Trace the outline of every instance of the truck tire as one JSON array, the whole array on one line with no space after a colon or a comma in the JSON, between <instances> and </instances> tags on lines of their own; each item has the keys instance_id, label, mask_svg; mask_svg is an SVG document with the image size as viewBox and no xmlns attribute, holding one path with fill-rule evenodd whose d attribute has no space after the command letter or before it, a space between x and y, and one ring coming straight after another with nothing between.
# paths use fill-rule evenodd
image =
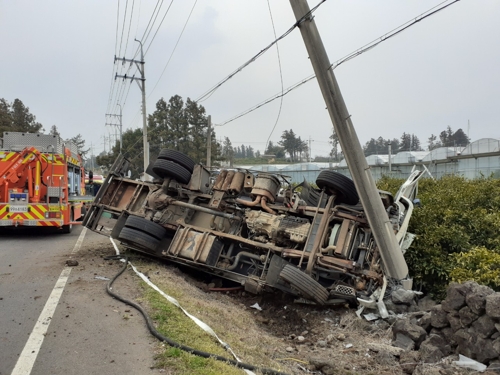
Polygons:
<instances>
[{"instance_id":1,"label":"truck tire","mask_svg":"<svg viewBox=\"0 0 500 375\"><path fill-rule=\"evenodd\" d=\"M118 239L126 243L136 247L140 249L150 253L154 253L160 242L160 240L150 235L135 229L124 227L119 234Z\"/></svg>"},{"instance_id":2,"label":"truck tire","mask_svg":"<svg viewBox=\"0 0 500 375\"><path fill-rule=\"evenodd\" d=\"M329 294L326 288L325 288L315 280L305 273L299 269L292 265L288 264L283 268L280 274L280 278L287 282L295 289L300 292L303 297L314 301L321 305L325 304L328 298Z\"/></svg>"},{"instance_id":3,"label":"truck tire","mask_svg":"<svg viewBox=\"0 0 500 375\"><path fill-rule=\"evenodd\" d=\"M350 205L354 205L359 202L359 197L354 184L352 180L348 177L336 172L328 170L322 170L319 174L316 180L316 183L320 189L327 188L326 191L331 190L335 191L336 196L335 203L345 203Z\"/></svg>"},{"instance_id":4,"label":"truck tire","mask_svg":"<svg viewBox=\"0 0 500 375\"><path fill-rule=\"evenodd\" d=\"M182 166L192 174L195 164L195 162L190 158L184 154L178 151L168 149L164 149L159 152L158 159L171 161Z\"/></svg>"},{"instance_id":5,"label":"truck tire","mask_svg":"<svg viewBox=\"0 0 500 375\"><path fill-rule=\"evenodd\" d=\"M70 209L70 224L62 226L62 233L67 234L71 233L72 229L72 225L73 226L71 223L72 221L73 223L74 217L73 211L74 210Z\"/></svg>"},{"instance_id":6,"label":"truck tire","mask_svg":"<svg viewBox=\"0 0 500 375\"><path fill-rule=\"evenodd\" d=\"M136 216L129 216L125 223L125 227L134 229L150 235L156 239L160 240L164 237L166 233L166 229L160 225L144 218Z\"/></svg>"},{"instance_id":7,"label":"truck tire","mask_svg":"<svg viewBox=\"0 0 500 375\"><path fill-rule=\"evenodd\" d=\"M167 177L171 177L182 184L187 184L191 178L191 174L186 168L171 161L161 159L157 159L153 165L153 171L159 176L163 178Z\"/></svg>"}]
</instances>

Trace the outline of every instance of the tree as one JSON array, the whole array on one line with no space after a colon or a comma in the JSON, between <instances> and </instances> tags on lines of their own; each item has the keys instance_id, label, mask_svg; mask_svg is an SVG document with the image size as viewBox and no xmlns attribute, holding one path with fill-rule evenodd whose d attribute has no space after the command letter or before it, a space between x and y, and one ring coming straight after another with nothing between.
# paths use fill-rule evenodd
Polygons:
<instances>
[{"instance_id":1,"label":"tree","mask_svg":"<svg viewBox=\"0 0 500 375\"><path fill-rule=\"evenodd\" d=\"M269 156L271 155L275 157L276 159L280 159L285 157L285 152L283 147L276 145L274 145L272 141L269 141L268 146L264 154Z\"/></svg>"},{"instance_id":2,"label":"tree","mask_svg":"<svg viewBox=\"0 0 500 375\"><path fill-rule=\"evenodd\" d=\"M224 141L222 148L222 155L224 159L225 160L229 162L231 168L232 166L233 168L234 154L234 150L232 146L232 144L229 138L225 136Z\"/></svg>"},{"instance_id":3,"label":"tree","mask_svg":"<svg viewBox=\"0 0 500 375\"><path fill-rule=\"evenodd\" d=\"M339 160L339 139L337 133L335 132L335 128L332 127L332 132L329 137L329 142L332 146L332 148L330 152L330 157L332 157L333 161L338 162Z\"/></svg>"},{"instance_id":4,"label":"tree","mask_svg":"<svg viewBox=\"0 0 500 375\"><path fill-rule=\"evenodd\" d=\"M79 134L69 139L69 141L75 144L78 150L78 152L85 160L86 155L90 149L89 148L85 149L85 141L82 136L83 135ZM55 127L55 126L56 125L52 126Z\"/></svg>"},{"instance_id":5,"label":"tree","mask_svg":"<svg viewBox=\"0 0 500 375\"><path fill-rule=\"evenodd\" d=\"M49 135L59 136L60 138L60 134L58 129L56 125L52 125L52 126L49 132Z\"/></svg>"},{"instance_id":6,"label":"tree","mask_svg":"<svg viewBox=\"0 0 500 375\"><path fill-rule=\"evenodd\" d=\"M306 142L301 140L301 138L296 136L292 129L286 130L282 133L281 140L277 143L283 147L284 151L290 155L290 160L293 162L297 161L299 156L300 158L303 152L308 152L308 147Z\"/></svg>"},{"instance_id":7,"label":"tree","mask_svg":"<svg viewBox=\"0 0 500 375\"><path fill-rule=\"evenodd\" d=\"M136 130L128 129L122 134L123 144L123 155L131 162L130 169L132 173L132 178L138 178L143 169L144 158L143 155L143 135L142 128L137 128ZM117 143L109 153L101 153L96 159L97 165L103 166L107 169L110 169L116 158L119 154L119 144Z\"/></svg>"},{"instance_id":8,"label":"tree","mask_svg":"<svg viewBox=\"0 0 500 375\"><path fill-rule=\"evenodd\" d=\"M0 134L5 131L20 132L28 132L35 133L44 131L42 124L36 122L36 117L29 112L29 108L25 106L20 99L15 99L13 103L9 104L5 99L0 99Z\"/></svg>"}]
</instances>

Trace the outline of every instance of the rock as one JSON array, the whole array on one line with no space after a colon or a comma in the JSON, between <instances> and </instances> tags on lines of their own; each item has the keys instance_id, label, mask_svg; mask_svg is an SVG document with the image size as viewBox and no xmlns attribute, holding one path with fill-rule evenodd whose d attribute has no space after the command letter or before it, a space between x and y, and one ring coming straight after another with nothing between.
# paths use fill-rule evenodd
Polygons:
<instances>
[{"instance_id":1,"label":"rock","mask_svg":"<svg viewBox=\"0 0 500 375\"><path fill-rule=\"evenodd\" d=\"M423 363L418 365L413 373L413 375L442 375L441 371L442 369L437 367L436 368L434 364L427 364Z\"/></svg>"},{"instance_id":2,"label":"rock","mask_svg":"<svg viewBox=\"0 0 500 375\"><path fill-rule=\"evenodd\" d=\"M446 327L441 330L441 335L448 344L452 347L456 346L457 344L454 339L453 336L456 331L449 327Z\"/></svg>"},{"instance_id":3,"label":"rock","mask_svg":"<svg viewBox=\"0 0 500 375\"><path fill-rule=\"evenodd\" d=\"M79 265L78 261L77 261L73 259L69 259L65 262L67 266L71 267L75 267Z\"/></svg>"},{"instance_id":4,"label":"rock","mask_svg":"<svg viewBox=\"0 0 500 375\"><path fill-rule=\"evenodd\" d=\"M414 292L410 290L406 290L402 288L395 290L391 293L391 299L394 304L400 304L411 305L412 302L414 302L415 296Z\"/></svg>"},{"instance_id":5,"label":"rock","mask_svg":"<svg viewBox=\"0 0 500 375\"><path fill-rule=\"evenodd\" d=\"M459 316L463 327L467 327L468 326L478 318L478 315L473 312L472 311L468 306L464 306L459 312Z\"/></svg>"},{"instance_id":6,"label":"rock","mask_svg":"<svg viewBox=\"0 0 500 375\"><path fill-rule=\"evenodd\" d=\"M420 360L420 353L416 351L404 351L400 356L400 360L399 362L402 369L406 374L412 374L417 366Z\"/></svg>"},{"instance_id":7,"label":"rock","mask_svg":"<svg viewBox=\"0 0 500 375\"><path fill-rule=\"evenodd\" d=\"M492 343L492 346L495 351L496 351L499 356L500 356L500 338L495 339Z\"/></svg>"},{"instance_id":8,"label":"rock","mask_svg":"<svg viewBox=\"0 0 500 375\"><path fill-rule=\"evenodd\" d=\"M298 342L303 342L305 340L304 336L298 336L297 339Z\"/></svg>"},{"instance_id":9,"label":"rock","mask_svg":"<svg viewBox=\"0 0 500 375\"><path fill-rule=\"evenodd\" d=\"M294 350L294 348L290 346L285 349L287 352L293 352Z\"/></svg>"},{"instance_id":10,"label":"rock","mask_svg":"<svg viewBox=\"0 0 500 375\"><path fill-rule=\"evenodd\" d=\"M337 340L341 341L345 341L346 337L345 334L341 333L340 334L336 336Z\"/></svg>"},{"instance_id":11,"label":"rock","mask_svg":"<svg viewBox=\"0 0 500 375\"><path fill-rule=\"evenodd\" d=\"M332 375L337 374L339 373L337 368L335 364L331 361L325 360L324 358L320 358L312 357L314 358L309 358L307 359L310 365L312 371L321 371L323 374L328 375Z\"/></svg>"},{"instance_id":12,"label":"rock","mask_svg":"<svg viewBox=\"0 0 500 375\"><path fill-rule=\"evenodd\" d=\"M463 327L459 316L454 316L456 315L452 313L448 313L447 315L447 319L449 323L451 328L453 331L457 331Z\"/></svg>"},{"instance_id":13,"label":"rock","mask_svg":"<svg viewBox=\"0 0 500 375\"><path fill-rule=\"evenodd\" d=\"M479 315L485 313L486 297L492 294L495 292L492 289L486 286L474 283L471 290L467 292L465 300L467 305L474 313Z\"/></svg>"},{"instance_id":14,"label":"rock","mask_svg":"<svg viewBox=\"0 0 500 375\"><path fill-rule=\"evenodd\" d=\"M319 340L318 342L317 340L317 345L320 347L326 347L327 345L327 341L325 340Z\"/></svg>"},{"instance_id":15,"label":"rock","mask_svg":"<svg viewBox=\"0 0 500 375\"><path fill-rule=\"evenodd\" d=\"M382 330L384 331L390 328L390 324L387 322L383 320L379 320L375 322L375 326L380 330Z\"/></svg>"},{"instance_id":16,"label":"rock","mask_svg":"<svg viewBox=\"0 0 500 375\"><path fill-rule=\"evenodd\" d=\"M500 293L497 293L499 292L488 295L486 298L486 313L489 317L494 318L500 318ZM500 329L497 328L498 332Z\"/></svg>"},{"instance_id":17,"label":"rock","mask_svg":"<svg viewBox=\"0 0 500 375\"><path fill-rule=\"evenodd\" d=\"M396 304L394 303L390 300L385 300L384 302L388 311L391 311L395 313L396 314L403 314L407 312L408 310L408 305L402 304Z\"/></svg>"},{"instance_id":18,"label":"rock","mask_svg":"<svg viewBox=\"0 0 500 375\"><path fill-rule=\"evenodd\" d=\"M379 365L384 366L394 366L395 362L395 360L394 356L390 353L383 350L380 350L374 357L375 360Z\"/></svg>"},{"instance_id":19,"label":"rock","mask_svg":"<svg viewBox=\"0 0 500 375\"><path fill-rule=\"evenodd\" d=\"M383 351L387 352L396 357L399 357L405 350L402 348L396 347L381 343L367 343L367 348L372 351L378 353L378 352Z\"/></svg>"},{"instance_id":20,"label":"rock","mask_svg":"<svg viewBox=\"0 0 500 375\"><path fill-rule=\"evenodd\" d=\"M435 305L431 310L431 323L432 327L439 328L443 328L449 325L449 324L446 311L442 310L441 305Z\"/></svg>"},{"instance_id":21,"label":"rock","mask_svg":"<svg viewBox=\"0 0 500 375\"><path fill-rule=\"evenodd\" d=\"M421 311L428 311L434 306L438 304L429 296L426 296L418 300L418 306Z\"/></svg>"},{"instance_id":22,"label":"rock","mask_svg":"<svg viewBox=\"0 0 500 375\"><path fill-rule=\"evenodd\" d=\"M491 337L492 340L494 340L498 338L499 336L500 338L500 331L499 333L498 331L494 333Z\"/></svg>"},{"instance_id":23,"label":"rock","mask_svg":"<svg viewBox=\"0 0 500 375\"><path fill-rule=\"evenodd\" d=\"M411 324L408 320L397 320L392 329L393 333L393 338L397 340L397 334L400 333L405 336L411 339L415 344L415 348L418 349L421 342L426 338L427 332L420 326L415 324Z\"/></svg>"},{"instance_id":24,"label":"rock","mask_svg":"<svg viewBox=\"0 0 500 375\"><path fill-rule=\"evenodd\" d=\"M492 372L500 373L500 362L495 361L491 363L490 364L487 369L487 371Z\"/></svg>"},{"instance_id":25,"label":"rock","mask_svg":"<svg viewBox=\"0 0 500 375\"><path fill-rule=\"evenodd\" d=\"M446 356L452 353L451 345L445 340L443 335L430 334L427 338L421 345L421 351L422 349L422 344L423 346L425 342L427 344L425 345L430 345L434 346L440 350L442 352L443 356Z\"/></svg>"},{"instance_id":26,"label":"rock","mask_svg":"<svg viewBox=\"0 0 500 375\"><path fill-rule=\"evenodd\" d=\"M475 338L468 332L464 329L460 329L453 335L453 339L457 345L457 353L464 355L470 358L473 358L473 353L471 349L473 343L475 343Z\"/></svg>"},{"instance_id":27,"label":"rock","mask_svg":"<svg viewBox=\"0 0 500 375\"><path fill-rule=\"evenodd\" d=\"M431 314L430 312L426 312L421 318L417 320L416 324L420 326L427 332L429 332L432 326L431 325Z\"/></svg>"},{"instance_id":28,"label":"rock","mask_svg":"<svg viewBox=\"0 0 500 375\"><path fill-rule=\"evenodd\" d=\"M487 365L491 359L492 360L498 357L498 353L493 346L492 341L487 339L478 338L473 346L472 350L476 355L476 360Z\"/></svg>"},{"instance_id":29,"label":"rock","mask_svg":"<svg viewBox=\"0 0 500 375\"><path fill-rule=\"evenodd\" d=\"M495 322L487 315L482 315L482 316L472 323L472 327L477 334L482 338L489 338L495 331L496 333Z\"/></svg>"},{"instance_id":30,"label":"rock","mask_svg":"<svg viewBox=\"0 0 500 375\"><path fill-rule=\"evenodd\" d=\"M421 346L420 351L421 355L421 359L426 363L435 363L439 361L440 359L444 357L444 355L441 350L437 347L424 341Z\"/></svg>"},{"instance_id":31,"label":"rock","mask_svg":"<svg viewBox=\"0 0 500 375\"><path fill-rule=\"evenodd\" d=\"M447 295L445 299L442 303L442 308L447 312L451 312L455 310L457 311L466 305L465 298L465 292L463 284L454 283L450 283L447 290Z\"/></svg>"},{"instance_id":32,"label":"rock","mask_svg":"<svg viewBox=\"0 0 500 375\"><path fill-rule=\"evenodd\" d=\"M396 347L400 348L404 350L413 350L415 347L415 343L411 338L404 334L400 332L396 333L395 337L392 342L392 345Z\"/></svg>"}]
</instances>

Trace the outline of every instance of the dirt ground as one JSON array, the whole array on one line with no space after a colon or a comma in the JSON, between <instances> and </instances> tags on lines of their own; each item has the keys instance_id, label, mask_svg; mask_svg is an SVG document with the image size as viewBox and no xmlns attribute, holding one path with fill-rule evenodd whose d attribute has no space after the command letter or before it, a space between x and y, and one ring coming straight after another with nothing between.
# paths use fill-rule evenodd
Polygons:
<instances>
[{"instance_id":1,"label":"dirt ground","mask_svg":"<svg viewBox=\"0 0 500 375\"><path fill-rule=\"evenodd\" d=\"M227 341L246 363L256 359L260 354L252 353L252 348L260 347L268 358L261 363L274 368L277 362L280 366L280 370L292 374L389 374L394 375L405 374L401 365L399 353L393 350L391 344L392 333L390 324L384 321L368 322L357 317L354 310L347 306L323 307L307 304L295 303L293 298L280 292L268 293L256 296L240 290L220 291L215 290L234 286L207 275L179 268L133 252L135 262L140 270L155 283L164 287L183 291L186 299L180 302L193 314L211 326L223 340ZM459 357L452 356L437 364L415 364L413 374L467 374L468 372L450 364ZM89 244L80 251L79 258L90 257L101 258L115 253L106 236L102 242ZM139 297L139 280L130 270L123 276L137 281L137 289L128 286L128 292L135 297ZM112 273L120 267L103 261L103 267L111 267L108 273ZM230 319L234 319L242 324L232 323ZM252 307L257 303L261 310Z\"/></svg>"}]
</instances>

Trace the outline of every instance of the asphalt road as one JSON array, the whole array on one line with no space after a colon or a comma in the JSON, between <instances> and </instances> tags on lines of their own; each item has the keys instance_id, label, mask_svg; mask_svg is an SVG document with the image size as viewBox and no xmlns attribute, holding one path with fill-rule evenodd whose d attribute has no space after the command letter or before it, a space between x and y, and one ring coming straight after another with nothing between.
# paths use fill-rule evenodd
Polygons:
<instances>
[{"instance_id":1,"label":"asphalt road","mask_svg":"<svg viewBox=\"0 0 500 375\"><path fill-rule=\"evenodd\" d=\"M119 262L103 261L102 255L112 254L108 238L87 230L78 253L71 254L83 229L78 225L71 234L51 233L44 230L29 231L25 230L0 232L0 375L93 374L154 374L160 371L153 368L153 353L158 344L146 329L141 316L129 307L107 295L105 291L105 282L95 276L112 278L122 266ZM118 280L114 289L128 298L138 297L137 281L129 275ZM55 308L53 315L41 319L41 314L52 303ZM79 266L68 268L64 263L71 257L79 261ZM44 335L35 336L41 329ZM68 274L67 282L61 277ZM62 291L60 298L53 297Z\"/></svg>"}]
</instances>

